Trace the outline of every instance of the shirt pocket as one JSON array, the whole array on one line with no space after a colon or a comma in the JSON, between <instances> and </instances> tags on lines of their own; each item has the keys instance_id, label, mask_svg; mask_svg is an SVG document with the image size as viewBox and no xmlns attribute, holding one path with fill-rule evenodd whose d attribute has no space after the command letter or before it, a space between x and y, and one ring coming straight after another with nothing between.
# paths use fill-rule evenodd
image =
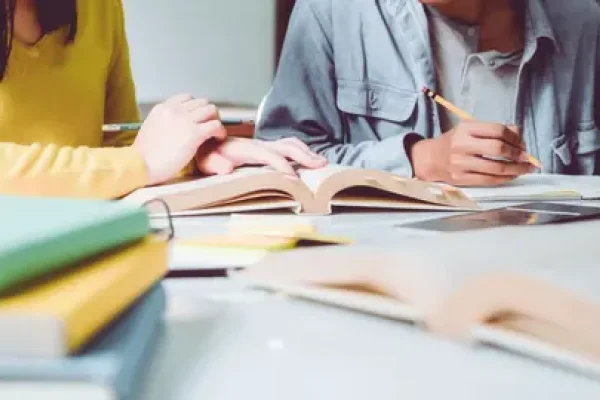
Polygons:
<instances>
[{"instance_id":1,"label":"shirt pocket","mask_svg":"<svg viewBox=\"0 0 600 400\"><path fill-rule=\"evenodd\" d=\"M560 173L564 172L585 175L592 175L600 172L600 165L598 165L600 157L600 131L594 121L590 121L577 124L575 136L563 134L553 140L551 147L554 154L555 167L553 172Z\"/></svg>"},{"instance_id":2,"label":"shirt pocket","mask_svg":"<svg viewBox=\"0 0 600 400\"><path fill-rule=\"evenodd\" d=\"M417 94L412 90L405 90L381 84L361 81L337 80L337 105L339 110L347 114L388 121L407 126L408 125L412 126L411 118L413 115L417 102Z\"/></svg>"}]
</instances>

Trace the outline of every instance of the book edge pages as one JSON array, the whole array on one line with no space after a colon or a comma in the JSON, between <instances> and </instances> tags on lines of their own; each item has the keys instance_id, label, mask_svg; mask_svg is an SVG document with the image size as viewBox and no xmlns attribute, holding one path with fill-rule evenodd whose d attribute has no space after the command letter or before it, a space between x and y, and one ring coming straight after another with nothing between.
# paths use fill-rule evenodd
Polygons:
<instances>
[{"instance_id":1,"label":"book edge pages","mask_svg":"<svg viewBox=\"0 0 600 400\"><path fill-rule=\"evenodd\" d=\"M534 195L505 196L488 197L484 196L480 197L473 197L474 200L483 203L510 202L553 202L576 201L586 200L587 199L580 194L576 195L562 196L549 196L541 194ZM593 198L587 198L589 200L593 200Z\"/></svg>"},{"instance_id":2,"label":"book edge pages","mask_svg":"<svg viewBox=\"0 0 600 400\"><path fill-rule=\"evenodd\" d=\"M481 211L481 209L466 208L440 205L434 204L424 203L417 201L413 202L407 201L393 201L387 202L383 200L380 201L376 200L360 200L338 199L334 199L329 203L333 207L345 207L368 208L398 210L414 210L452 212L466 212Z\"/></svg>"},{"instance_id":3,"label":"book edge pages","mask_svg":"<svg viewBox=\"0 0 600 400\"><path fill-rule=\"evenodd\" d=\"M40 315L22 315L7 313L3 313L0 308L0 356L30 356L54 358L66 356L69 352L65 329L64 320L48 316ZM39 332L45 332L41 336Z\"/></svg>"},{"instance_id":4,"label":"book edge pages","mask_svg":"<svg viewBox=\"0 0 600 400\"><path fill-rule=\"evenodd\" d=\"M526 335L500 328L493 327L483 324L473 328L471 332L471 337L474 341L506 350L556 366L569 369L595 379L600 380L600 362L596 362L578 354L540 340Z\"/></svg>"},{"instance_id":5,"label":"book edge pages","mask_svg":"<svg viewBox=\"0 0 600 400\"><path fill-rule=\"evenodd\" d=\"M99 384L82 382L54 381L8 381L0 380L0 398L4 399L21 400L35 399L54 400L79 400L83 399L90 400L118 400L117 393L110 388Z\"/></svg>"},{"instance_id":6,"label":"book edge pages","mask_svg":"<svg viewBox=\"0 0 600 400\"><path fill-rule=\"evenodd\" d=\"M256 204L248 205L237 205L233 204L228 206L210 208L208 209L201 209L173 212L170 214L174 217L196 216L225 214L258 211L266 211L284 209L289 209L296 213L300 213L301 205L299 202L291 200L276 200L269 202L265 202L260 205ZM152 213L150 218L163 218L167 215L163 213Z\"/></svg>"},{"instance_id":7,"label":"book edge pages","mask_svg":"<svg viewBox=\"0 0 600 400\"><path fill-rule=\"evenodd\" d=\"M404 304L396 300L386 298L382 296L352 292L345 292L331 288L311 287L303 285L294 285L265 280L252 279L233 272L230 277L250 287L265 289L288 296L311 301L325 305L336 306L342 308L396 320L415 323L419 324L424 322L425 316L414 307L410 305Z\"/></svg>"}]
</instances>

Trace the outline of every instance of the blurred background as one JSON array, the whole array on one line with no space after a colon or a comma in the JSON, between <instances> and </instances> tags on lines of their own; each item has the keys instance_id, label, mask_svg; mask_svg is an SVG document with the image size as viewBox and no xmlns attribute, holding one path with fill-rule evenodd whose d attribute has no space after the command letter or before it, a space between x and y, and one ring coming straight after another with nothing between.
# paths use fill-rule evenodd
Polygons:
<instances>
[{"instance_id":1,"label":"blurred background","mask_svg":"<svg viewBox=\"0 0 600 400\"><path fill-rule=\"evenodd\" d=\"M188 92L196 96L205 97L223 106L240 109L255 109L269 89L275 70L286 27L294 1L290 0L125 0L126 23L138 98L144 111L157 102L177 93Z\"/></svg>"}]
</instances>

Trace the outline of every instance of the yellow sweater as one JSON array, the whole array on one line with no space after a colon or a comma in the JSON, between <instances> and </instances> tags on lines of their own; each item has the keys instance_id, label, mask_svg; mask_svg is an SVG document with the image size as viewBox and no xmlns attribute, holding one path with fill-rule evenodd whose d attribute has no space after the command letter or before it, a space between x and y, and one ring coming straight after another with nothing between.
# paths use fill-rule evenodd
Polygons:
<instances>
[{"instance_id":1,"label":"yellow sweater","mask_svg":"<svg viewBox=\"0 0 600 400\"><path fill-rule=\"evenodd\" d=\"M105 198L118 197L147 183L146 166L141 156L127 145L131 144L136 133L102 134L102 123L130 122L139 120L125 34L123 10L121 0L78 0L78 33L74 43L65 46L66 28L43 37L37 44L28 47L15 39L4 80L0 82L0 194Z\"/></svg>"}]
</instances>

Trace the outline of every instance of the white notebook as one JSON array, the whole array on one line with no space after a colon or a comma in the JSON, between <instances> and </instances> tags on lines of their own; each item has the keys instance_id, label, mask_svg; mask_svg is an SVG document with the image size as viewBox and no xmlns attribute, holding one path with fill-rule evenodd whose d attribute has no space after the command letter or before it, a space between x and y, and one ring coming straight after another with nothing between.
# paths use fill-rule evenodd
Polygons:
<instances>
[{"instance_id":1,"label":"white notebook","mask_svg":"<svg viewBox=\"0 0 600 400\"><path fill-rule=\"evenodd\" d=\"M497 202L504 201L508 202L517 201L550 201L573 200L583 200L600 199L600 176L581 176L538 174L528 174L520 177L513 181L503 185L494 187L465 187L460 189L473 200L479 202Z\"/></svg>"}]
</instances>

